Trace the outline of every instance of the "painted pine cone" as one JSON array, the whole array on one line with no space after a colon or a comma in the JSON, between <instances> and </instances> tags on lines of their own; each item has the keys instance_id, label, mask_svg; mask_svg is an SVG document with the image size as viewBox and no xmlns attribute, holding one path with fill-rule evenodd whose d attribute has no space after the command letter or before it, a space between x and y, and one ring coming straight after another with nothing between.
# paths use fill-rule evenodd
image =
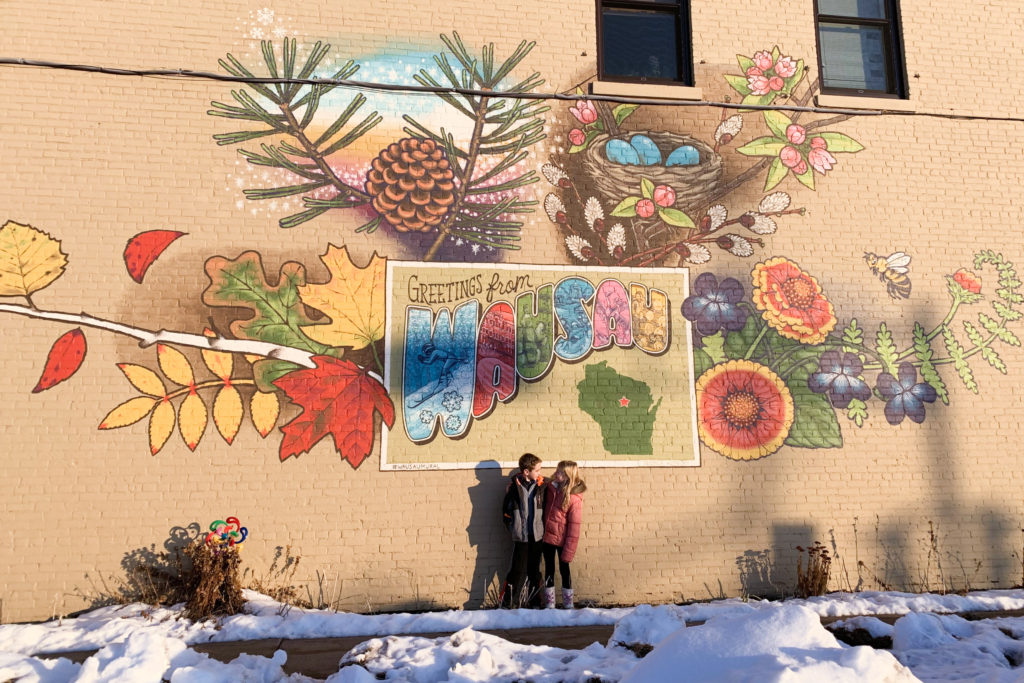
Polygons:
<instances>
[{"instance_id":1,"label":"painted pine cone","mask_svg":"<svg viewBox=\"0 0 1024 683\"><path fill-rule=\"evenodd\" d=\"M400 232L428 232L441 223L455 199L454 174L444 152L433 140L417 138L404 138L388 146L374 159L366 180L365 189L372 197L373 207Z\"/></svg>"}]
</instances>

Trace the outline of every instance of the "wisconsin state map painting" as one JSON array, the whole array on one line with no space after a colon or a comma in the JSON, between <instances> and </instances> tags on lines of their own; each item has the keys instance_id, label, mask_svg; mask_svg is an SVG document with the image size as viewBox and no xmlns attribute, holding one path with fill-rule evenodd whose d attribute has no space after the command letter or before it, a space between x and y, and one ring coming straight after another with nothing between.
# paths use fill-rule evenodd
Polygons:
<instances>
[{"instance_id":1,"label":"wisconsin state map painting","mask_svg":"<svg viewBox=\"0 0 1024 683\"><path fill-rule=\"evenodd\" d=\"M661 398L654 402L650 387L642 381L623 375L608 365L607 360L586 366L585 379L577 385L579 395L578 406L600 425L604 449L612 454L653 454L652 436Z\"/></svg>"}]
</instances>

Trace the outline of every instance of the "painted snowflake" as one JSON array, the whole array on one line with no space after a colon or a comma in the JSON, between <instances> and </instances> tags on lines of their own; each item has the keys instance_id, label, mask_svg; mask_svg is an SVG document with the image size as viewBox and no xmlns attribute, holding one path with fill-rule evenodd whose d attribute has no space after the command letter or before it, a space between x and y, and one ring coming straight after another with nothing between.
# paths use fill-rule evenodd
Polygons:
<instances>
[{"instance_id":1,"label":"painted snowflake","mask_svg":"<svg viewBox=\"0 0 1024 683\"><path fill-rule=\"evenodd\" d=\"M460 409L463 401L463 397L460 392L453 390L444 393L442 403L443 407L450 412L454 412Z\"/></svg>"}]
</instances>

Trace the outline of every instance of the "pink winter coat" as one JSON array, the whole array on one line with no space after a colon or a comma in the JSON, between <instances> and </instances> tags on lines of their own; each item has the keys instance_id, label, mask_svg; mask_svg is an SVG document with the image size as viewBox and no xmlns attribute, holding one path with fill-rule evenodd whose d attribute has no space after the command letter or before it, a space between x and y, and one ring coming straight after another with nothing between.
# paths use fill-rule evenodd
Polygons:
<instances>
[{"instance_id":1,"label":"pink winter coat","mask_svg":"<svg viewBox=\"0 0 1024 683\"><path fill-rule=\"evenodd\" d=\"M543 538L544 542L561 548L560 560L566 563L571 562L576 551L580 535L583 502L582 493L586 491L586 486L581 481L570 493L570 504L567 511L562 511L562 504L565 494L564 490L551 484L545 501L544 518L544 524L545 532Z\"/></svg>"}]
</instances>

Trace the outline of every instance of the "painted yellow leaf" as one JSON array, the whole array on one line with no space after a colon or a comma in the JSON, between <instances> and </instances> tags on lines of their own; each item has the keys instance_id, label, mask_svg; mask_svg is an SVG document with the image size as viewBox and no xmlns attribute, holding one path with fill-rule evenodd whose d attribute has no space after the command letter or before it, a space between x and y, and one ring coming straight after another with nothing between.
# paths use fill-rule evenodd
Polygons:
<instances>
[{"instance_id":1,"label":"painted yellow leaf","mask_svg":"<svg viewBox=\"0 0 1024 683\"><path fill-rule=\"evenodd\" d=\"M351 261L346 248L329 245L326 253L320 258L331 273L331 278L326 284L311 284L297 288L304 304L319 310L330 318L330 323L302 326L303 332L315 341L332 346L344 346L359 349L371 344L383 337L385 313L385 280L386 260L374 253L366 267L358 268Z\"/></svg>"},{"instance_id":2,"label":"painted yellow leaf","mask_svg":"<svg viewBox=\"0 0 1024 683\"><path fill-rule=\"evenodd\" d=\"M262 437L266 437L276 425L280 410L279 396L275 393L256 391L253 396L250 403L250 412L254 426Z\"/></svg>"},{"instance_id":3,"label":"painted yellow leaf","mask_svg":"<svg viewBox=\"0 0 1024 683\"><path fill-rule=\"evenodd\" d=\"M204 349L202 352L202 357L207 367L214 375L223 380L229 379L232 373L233 365L233 357L231 353L214 351ZM216 333L207 328L204 331L204 335L211 338L217 337Z\"/></svg>"},{"instance_id":4,"label":"painted yellow leaf","mask_svg":"<svg viewBox=\"0 0 1024 683\"><path fill-rule=\"evenodd\" d=\"M194 392L190 392L183 401L179 409L178 420L180 433L184 441L190 450L194 451L203 435L208 421L207 409L201 398Z\"/></svg>"},{"instance_id":5,"label":"painted yellow leaf","mask_svg":"<svg viewBox=\"0 0 1024 683\"><path fill-rule=\"evenodd\" d=\"M109 412L99 425L98 429L116 429L136 423L147 415L153 408L158 399L150 397L135 397L119 405Z\"/></svg>"},{"instance_id":6,"label":"painted yellow leaf","mask_svg":"<svg viewBox=\"0 0 1024 683\"><path fill-rule=\"evenodd\" d=\"M194 374L191 366L184 354L172 347L162 344L157 344L157 351L159 366L168 379L183 386L191 386L194 382Z\"/></svg>"},{"instance_id":7,"label":"painted yellow leaf","mask_svg":"<svg viewBox=\"0 0 1024 683\"><path fill-rule=\"evenodd\" d=\"M239 429L243 414L243 407L241 395L235 387L226 384L219 391L214 401L213 408L213 416L215 424L220 434L228 444L232 443Z\"/></svg>"},{"instance_id":8,"label":"painted yellow leaf","mask_svg":"<svg viewBox=\"0 0 1024 683\"><path fill-rule=\"evenodd\" d=\"M44 232L30 226L8 221L0 229L0 296L27 296L46 287L62 275L67 264L67 257L60 251L61 243Z\"/></svg>"},{"instance_id":9,"label":"painted yellow leaf","mask_svg":"<svg viewBox=\"0 0 1024 683\"><path fill-rule=\"evenodd\" d=\"M154 372L145 367L133 364L122 363L117 365L125 375L129 382L137 389L145 394L156 397L162 397L166 395L166 389L160 377Z\"/></svg>"},{"instance_id":10,"label":"painted yellow leaf","mask_svg":"<svg viewBox=\"0 0 1024 683\"><path fill-rule=\"evenodd\" d=\"M164 446L173 430L175 422L175 413L172 404L167 400L161 400L152 411L149 424L149 434L151 454L156 455Z\"/></svg>"}]
</instances>

